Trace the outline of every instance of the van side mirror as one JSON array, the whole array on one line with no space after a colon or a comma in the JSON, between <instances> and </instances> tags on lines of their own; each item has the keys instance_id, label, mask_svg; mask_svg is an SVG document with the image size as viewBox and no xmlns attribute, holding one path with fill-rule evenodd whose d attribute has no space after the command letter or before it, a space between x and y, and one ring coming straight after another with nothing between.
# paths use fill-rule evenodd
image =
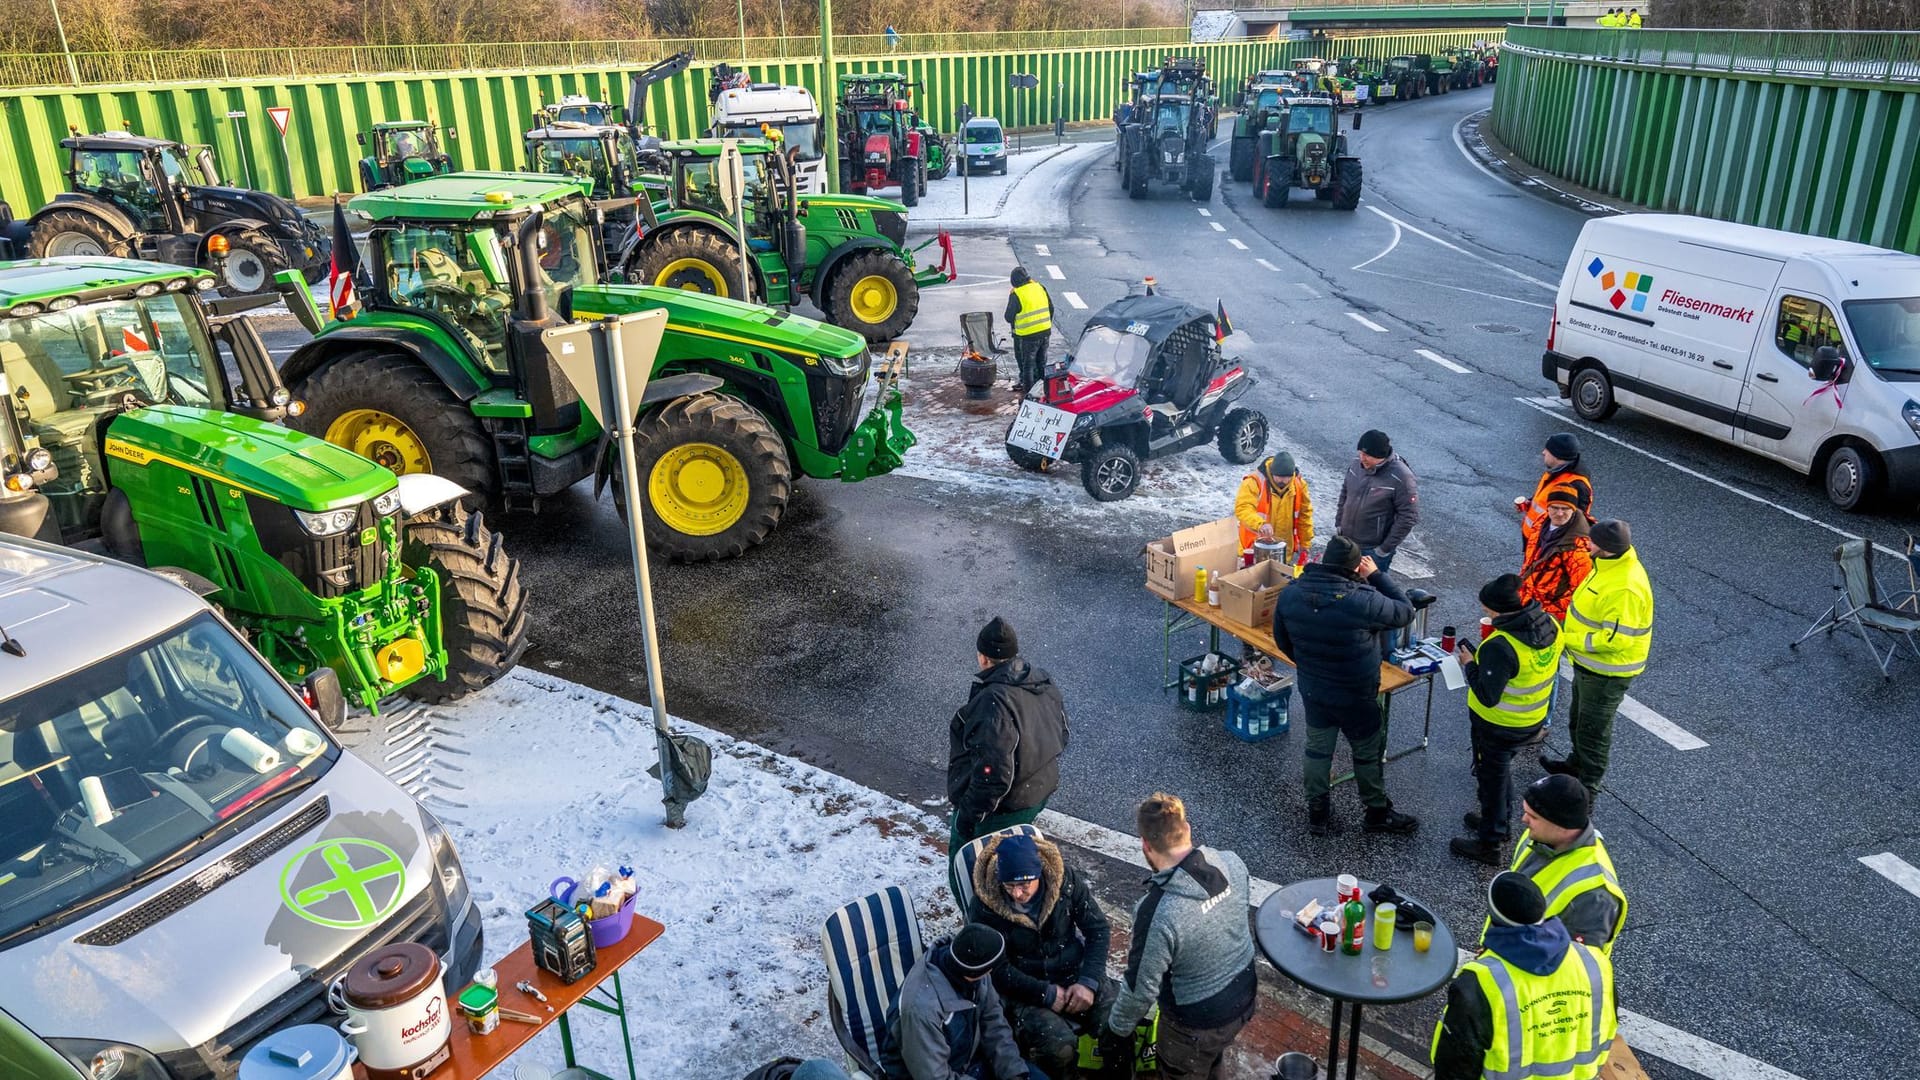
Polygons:
<instances>
[{"instance_id":1,"label":"van side mirror","mask_svg":"<svg viewBox=\"0 0 1920 1080\"><path fill-rule=\"evenodd\" d=\"M329 730L338 730L344 723L347 713L347 703L338 675L332 668L323 666L310 673L300 686L309 707Z\"/></svg>"},{"instance_id":2,"label":"van side mirror","mask_svg":"<svg viewBox=\"0 0 1920 1080\"><path fill-rule=\"evenodd\" d=\"M1816 349L1810 372L1811 378L1818 381L1829 382L1835 380L1844 367L1845 358L1835 346L1822 346Z\"/></svg>"}]
</instances>

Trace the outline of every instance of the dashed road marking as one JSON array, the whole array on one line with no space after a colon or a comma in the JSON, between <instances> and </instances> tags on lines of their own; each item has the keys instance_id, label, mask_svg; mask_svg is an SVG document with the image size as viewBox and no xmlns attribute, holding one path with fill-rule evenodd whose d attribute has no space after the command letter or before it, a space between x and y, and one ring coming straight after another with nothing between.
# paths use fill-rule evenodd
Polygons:
<instances>
[{"instance_id":1,"label":"dashed road marking","mask_svg":"<svg viewBox=\"0 0 1920 1080\"><path fill-rule=\"evenodd\" d=\"M1214 231L1221 232L1225 231L1225 226L1216 221L1210 221L1209 224Z\"/></svg>"},{"instance_id":2,"label":"dashed road marking","mask_svg":"<svg viewBox=\"0 0 1920 1080\"><path fill-rule=\"evenodd\" d=\"M1387 328L1372 321L1356 312L1346 312L1347 316L1364 326L1373 331L1384 333L1388 332Z\"/></svg>"},{"instance_id":3,"label":"dashed road marking","mask_svg":"<svg viewBox=\"0 0 1920 1080\"><path fill-rule=\"evenodd\" d=\"M1309 297L1319 299L1322 295L1314 287L1306 283L1296 283Z\"/></svg>"},{"instance_id":4,"label":"dashed road marking","mask_svg":"<svg viewBox=\"0 0 1920 1080\"><path fill-rule=\"evenodd\" d=\"M1228 240L1229 244L1238 249L1243 251L1248 250L1248 246L1236 238L1229 237Z\"/></svg>"},{"instance_id":5,"label":"dashed road marking","mask_svg":"<svg viewBox=\"0 0 1920 1080\"><path fill-rule=\"evenodd\" d=\"M1059 266L1051 264L1047 264L1045 268L1050 278L1054 280L1064 280L1066 276Z\"/></svg>"},{"instance_id":6,"label":"dashed road marking","mask_svg":"<svg viewBox=\"0 0 1920 1080\"><path fill-rule=\"evenodd\" d=\"M1070 291L1063 291L1063 296L1070 306L1075 309L1082 310L1086 309L1088 305L1076 292Z\"/></svg>"},{"instance_id":7,"label":"dashed road marking","mask_svg":"<svg viewBox=\"0 0 1920 1080\"><path fill-rule=\"evenodd\" d=\"M1521 280L1529 282L1549 291L1557 291L1558 285L1534 277L1481 254L1425 231L1369 204L1369 210L1399 227L1429 240L1451 250L1467 256Z\"/></svg>"},{"instance_id":8,"label":"dashed road marking","mask_svg":"<svg viewBox=\"0 0 1920 1080\"><path fill-rule=\"evenodd\" d=\"M1688 751L1706 748L1709 744L1671 721L1636 699L1629 696L1622 698L1618 713L1679 751ZM1559 674L1563 681L1571 681L1574 677L1570 664L1563 664Z\"/></svg>"},{"instance_id":9,"label":"dashed road marking","mask_svg":"<svg viewBox=\"0 0 1920 1080\"><path fill-rule=\"evenodd\" d=\"M1042 257L1051 257L1050 247L1046 244L1034 244L1036 254Z\"/></svg>"},{"instance_id":10,"label":"dashed road marking","mask_svg":"<svg viewBox=\"0 0 1920 1080\"><path fill-rule=\"evenodd\" d=\"M1428 349L1421 348L1415 350L1417 354L1446 369L1457 374L1465 374L1472 373L1472 369L1458 363Z\"/></svg>"},{"instance_id":11,"label":"dashed road marking","mask_svg":"<svg viewBox=\"0 0 1920 1080\"><path fill-rule=\"evenodd\" d=\"M1273 272L1279 272L1281 269L1271 262L1264 258L1257 258L1256 263Z\"/></svg>"},{"instance_id":12,"label":"dashed road marking","mask_svg":"<svg viewBox=\"0 0 1920 1080\"><path fill-rule=\"evenodd\" d=\"M1879 873L1904 890L1916 896L1920 896L1920 870L1892 853L1888 852L1859 858L1860 862Z\"/></svg>"},{"instance_id":13,"label":"dashed road marking","mask_svg":"<svg viewBox=\"0 0 1920 1080\"><path fill-rule=\"evenodd\" d=\"M1212 217L1211 210L1204 208L1198 208L1198 213L1203 217Z\"/></svg>"}]
</instances>

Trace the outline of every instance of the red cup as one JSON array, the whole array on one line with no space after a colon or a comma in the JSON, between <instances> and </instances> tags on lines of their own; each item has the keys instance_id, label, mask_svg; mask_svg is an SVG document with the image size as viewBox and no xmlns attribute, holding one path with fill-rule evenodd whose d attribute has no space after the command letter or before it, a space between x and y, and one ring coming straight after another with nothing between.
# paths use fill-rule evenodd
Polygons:
<instances>
[{"instance_id":1,"label":"red cup","mask_svg":"<svg viewBox=\"0 0 1920 1080\"><path fill-rule=\"evenodd\" d=\"M1489 637L1493 631L1492 618L1483 616L1480 620L1480 639L1483 641Z\"/></svg>"},{"instance_id":2,"label":"red cup","mask_svg":"<svg viewBox=\"0 0 1920 1080\"><path fill-rule=\"evenodd\" d=\"M1443 652L1452 653L1456 645L1456 631L1453 626L1444 627L1439 647Z\"/></svg>"}]
</instances>

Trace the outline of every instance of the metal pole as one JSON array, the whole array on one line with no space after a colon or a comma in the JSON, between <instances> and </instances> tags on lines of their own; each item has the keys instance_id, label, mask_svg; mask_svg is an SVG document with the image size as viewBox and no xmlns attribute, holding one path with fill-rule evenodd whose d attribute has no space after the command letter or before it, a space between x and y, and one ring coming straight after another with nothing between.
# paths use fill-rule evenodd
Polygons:
<instances>
[{"instance_id":1,"label":"metal pole","mask_svg":"<svg viewBox=\"0 0 1920 1080\"><path fill-rule=\"evenodd\" d=\"M821 71L820 80L822 91L819 96L821 103L825 141L828 192L838 190L840 185L839 164L839 137L837 125L837 82L831 35L831 0L820 0Z\"/></svg>"},{"instance_id":2,"label":"metal pole","mask_svg":"<svg viewBox=\"0 0 1920 1080\"><path fill-rule=\"evenodd\" d=\"M738 20L741 52L741 58L743 63L747 56L746 39L744 20L744 0L736 0L736 7Z\"/></svg>"},{"instance_id":3,"label":"metal pole","mask_svg":"<svg viewBox=\"0 0 1920 1080\"><path fill-rule=\"evenodd\" d=\"M69 46L58 4L58 0L50 0L62 51L69 69L71 83L77 86L80 82L75 58Z\"/></svg>"},{"instance_id":4,"label":"metal pole","mask_svg":"<svg viewBox=\"0 0 1920 1080\"><path fill-rule=\"evenodd\" d=\"M677 828L685 825L684 810L675 802L674 781L668 737L669 730L657 631L652 604L649 568L642 521L643 507L634 440L635 418L624 363L624 349L618 329L621 319L616 316L603 319L613 400L612 425L622 464L622 483L626 502L630 548L634 570L637 600L641 616L650 705L653 717L668 827Z\"/></svg>"}]
</instances>

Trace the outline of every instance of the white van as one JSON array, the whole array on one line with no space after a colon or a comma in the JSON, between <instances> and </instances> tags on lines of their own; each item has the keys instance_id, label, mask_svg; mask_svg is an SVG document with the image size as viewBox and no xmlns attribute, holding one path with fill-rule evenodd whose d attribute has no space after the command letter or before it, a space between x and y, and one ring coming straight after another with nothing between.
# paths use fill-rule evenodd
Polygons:
<instances>
[{"instance_id":1,"label":"white van","mask_svg":"<svg viewBox=\"0 0 1920 1080\"><path fill-rule=\"evenodd\" d=\"M1556 299L1542 370L1584 420L1603 421L1622 405L1753 451L1821 479L1834 505L1853 511L1883 498L1892 509L1907 510L1920 496L1920 257L1853 243L1687 216L1635 214L1590 221L1572 251Z\"/></svg>"},{"instance_id":2,"label":"white van","mask_svg":"<svg viewBox=\"0 0 1920 1080\"><path fill-rule=\"evenodd\" d=\"M1008 168L1005 134L1000 122L992 116L977 116L970 119L964 126L961 138L962 152L970 171L982 169L1005 174Z\"/></svg>"}]
</instances>

